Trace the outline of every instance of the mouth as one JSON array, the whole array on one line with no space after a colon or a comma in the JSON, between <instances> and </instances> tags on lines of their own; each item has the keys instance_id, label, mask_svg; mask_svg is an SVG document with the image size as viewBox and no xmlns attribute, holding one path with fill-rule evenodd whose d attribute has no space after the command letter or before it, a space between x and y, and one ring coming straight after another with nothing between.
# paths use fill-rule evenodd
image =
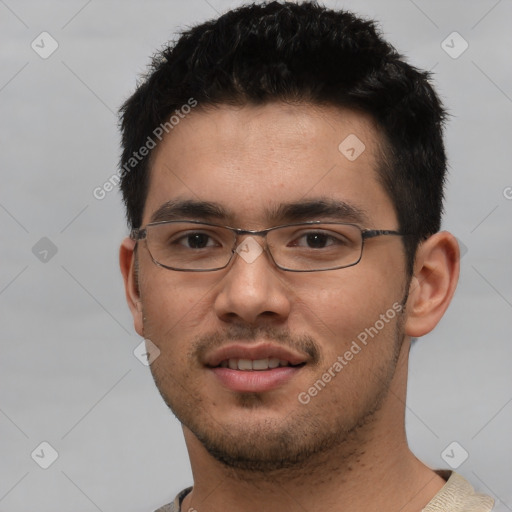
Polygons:
<instances>
[{"instance_id":1,"label":"mouth","mask_svg":"<svg viewBox=\"0 0 512 512\"><path fill-rule=\"evenodd\" d=\"M211 354L205 361L206 368L210 370L215 378L215 383L219 383L230 391L246 393L259 393L273 390L283 386L293 378L307 363L307 356L296 353L283 347L267 343L255 345L241 343L233 345L225 346Z\"/></svg>"},{"instance_id":2,"label":"mouth","mask_svg":"<svg viewBox=\"0 0 512 512\"><path fill-rule=\"evenodd\" d=\"M242 359L230 358L222 361L216 368L228 368L232 370L247 371L265 371L275 369L281 367L299 367L304 366L305 363L293 364L289 361L276 358L266 358L253 360L249 359Z\"/></svg>"}]
</instances>

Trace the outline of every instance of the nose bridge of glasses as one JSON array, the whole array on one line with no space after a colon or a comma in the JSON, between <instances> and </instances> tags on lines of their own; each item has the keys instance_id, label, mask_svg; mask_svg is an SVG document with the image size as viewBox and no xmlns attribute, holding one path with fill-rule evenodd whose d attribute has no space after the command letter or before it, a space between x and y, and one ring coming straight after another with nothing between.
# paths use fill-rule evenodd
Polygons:
<instances>
[{"instance_id":1,"label":"nose bridge of glasses","mask_svg":"<svg viewBox=\"0 0 512 512\"><path fill-rule=\"evenodd\" d=\"M250 239L254 240L258 245L262 246L262 250L267 248L267 236L269 232L273 230L273 228L269 228L262 230L252 230L235 228L231 228L231 231L235 234L234 246L233 250L235 250L247 240ZM258 237L262 239L263 245L256 241L254 237Z\"/></svg>"},{"instance_id":2,"label":"nose bridge of glasses","mask_svg":"<svg viewBox=\"0 0 512 512\"><path fill-rule=\"evenodd\" d=\"M263 252L267 252L267 256L273 262L273 258L270 252L267 242L267 234L274 229L271 228L263 230L233 229L232 230L235 235L235 240L232 252L234 256L236 254L248 264L252 263L261 256ZM262 242L258 241L256 237L263 238Z\"/></svg>"}]
</instances>

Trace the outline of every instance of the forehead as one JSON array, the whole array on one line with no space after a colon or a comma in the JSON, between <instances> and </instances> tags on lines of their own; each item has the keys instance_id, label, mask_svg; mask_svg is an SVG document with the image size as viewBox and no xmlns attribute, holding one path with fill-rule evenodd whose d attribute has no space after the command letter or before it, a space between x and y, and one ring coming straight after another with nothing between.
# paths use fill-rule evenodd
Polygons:
<instances>
[{"instance_id":1,"label":"forehead","mask_svg":"<svg viewBox=\"0 0 512 512\"><path fill-rule=\"evenodd\" d=\"M369 115L334 107L299 104L272 103L259 106L248 105L237 107L224 105L195 110L176 125L157 147L152 159L149 188L144 213L144 223L149 222L156 211L169 202L209 203L218 205L225 213L226 220L251 228L267 227L268 222L279 220L269 218L270 212L284 211L283 205L317 202L342 203L360 212L366 220L385 215L394 215L393 207L378 179L377 171L381 144L378 131Z\"/></svg>"}]
</instances>

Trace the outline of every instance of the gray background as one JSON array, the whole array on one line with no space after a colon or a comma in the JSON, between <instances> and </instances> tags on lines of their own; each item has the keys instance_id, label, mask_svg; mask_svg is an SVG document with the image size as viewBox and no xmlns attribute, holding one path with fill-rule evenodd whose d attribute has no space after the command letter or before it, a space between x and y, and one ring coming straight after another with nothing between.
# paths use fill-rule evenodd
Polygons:
<instances>
[{"instance_id":1,"label":"gray background","mask_svg":"<svg viewBox=\"0 0 512 512\"><path fill-rule=\"evenodd\" d=\"M34 1L0 0L0 151L2 183L0 190L1 254L0 277L1 344L0 361L0 511L152 511L192 481L180 426L162 402L148 370L132 353L141 341L134 332L124 297L117 261L118 244L127 231L117 188L98 201L91 192L115 174L119 149L115 110L134 89L137 74L144 71L149 55L180 28L212 17L242 2L217 0L157 1ZM419 457L433 467L449 467L440 455L453 440L460 444L448 452L452 461L460 461L466 449L470 457L457 469L480 489L502 500L504 510L512 510L512 465L510 433L512 424L511 345L512 310L511 231L512 194L511 153L512 77L510 63L512 6L510 1L373 1L329 1L325 5L349 8L379 21L387 38L417 66L433 70L438 90L452 114L445 137L451 166L444 226L455 234L467 250L462 259L461 281L453 303L438 328L415 345L412 356L407 421L410 444ZM60 47L45 60L30 47L43 30L49 32ZM456 30L470 46L458 59L448 55L440 44ZM45 440L58 452L58 459L46 470L37 465L52 457L48 448L36 448ZM451 37L445 43L453 54L462 48L463 40Z\"/></svg>"}]
</instances>

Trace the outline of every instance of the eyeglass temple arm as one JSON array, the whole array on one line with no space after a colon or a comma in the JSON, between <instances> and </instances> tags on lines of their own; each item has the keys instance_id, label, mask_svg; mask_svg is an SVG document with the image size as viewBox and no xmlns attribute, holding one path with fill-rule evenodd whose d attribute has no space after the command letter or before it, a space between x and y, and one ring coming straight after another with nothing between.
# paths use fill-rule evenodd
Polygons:
<instances>
[{"instance_id":1,"label":"eyeglass temple arm","mask_svg":"<svg viewBox=\"0 0 512 512\"><path fill-rule=\"evenodd\" d=\"M146 237L147 231L145 228L135 228L131 230L130 234L130 238L136 241L143 239Z\"/></svg>"},{"instance_id":2,"label":"eyeglass temple arm","mask_svg":"<svg viewBox=\"0 0 512 512\"><path fill-rule=\"evenodd\" d=\"M364 230L362 231L363 239L371 238L384 235L390 235L403 236L407 234L399 232L398 231L390 230L389 230Z\"/></svg>"}]
</instances>

